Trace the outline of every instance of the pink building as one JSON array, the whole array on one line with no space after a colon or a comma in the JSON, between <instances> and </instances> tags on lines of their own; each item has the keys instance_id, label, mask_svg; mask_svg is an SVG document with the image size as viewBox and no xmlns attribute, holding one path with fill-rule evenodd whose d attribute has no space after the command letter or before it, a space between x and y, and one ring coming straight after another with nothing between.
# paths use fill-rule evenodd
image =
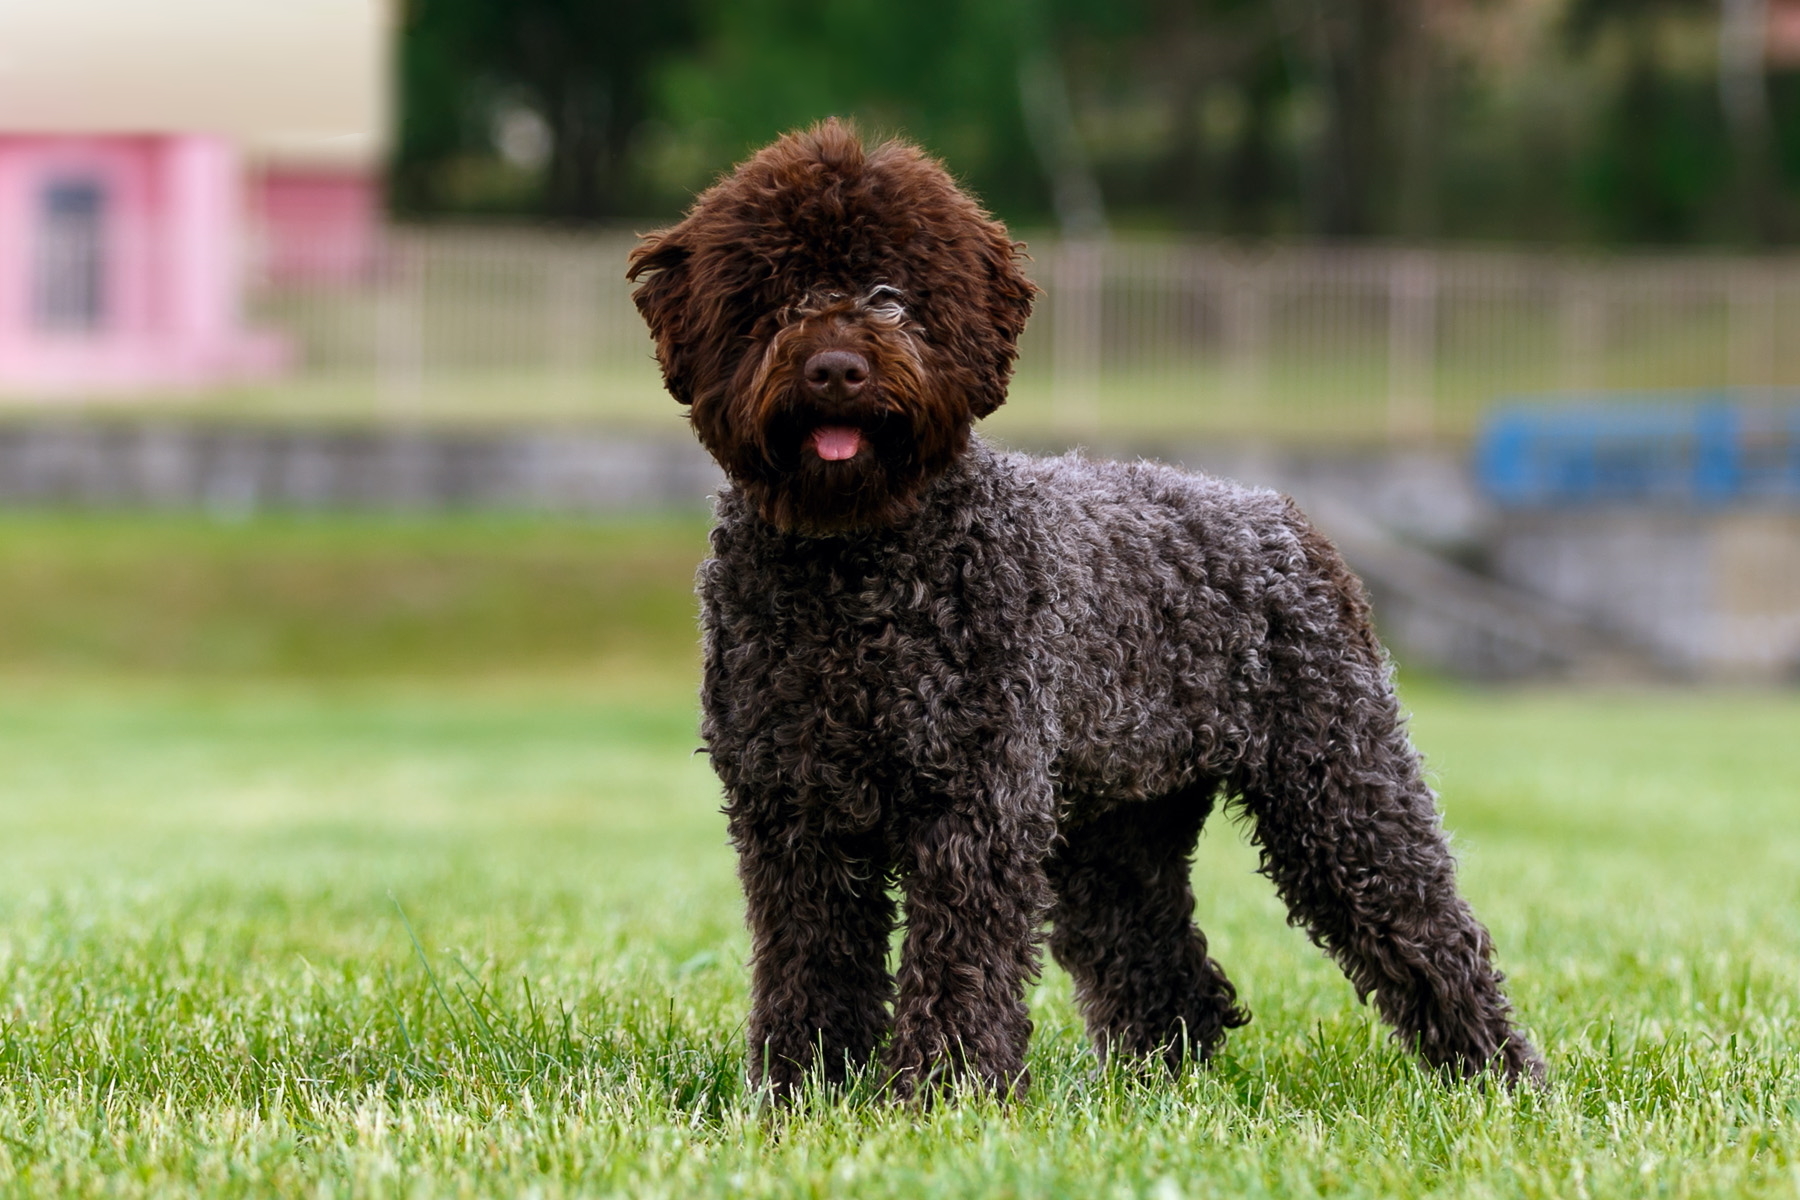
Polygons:
<instances>
[{"instance_id":1,"label":"pink building","mask_svg":"<svg viewBox=\"0 0 1800 1200\"><path fill-rule=\"evenodd\" d=\"M374 263L382 200L377 172L341 164L274 164L252 172L247 182L248 213L261 250L261 268L271 281L282 283L351 283L366 278Z\"/></svg>"},{"instance_id":2,"label":"pink building","mask_svg":"<svg viewBox=\"0 0 1800 1200\"><path fill-rule=\"evenodd\" d=\"M208 0L59 0L54 4L0 6L0 251L0 396L75 395L118 391L177 392L279 373L294 359L289 338L246 326L242 297L250 277L335 283L361 278L371 266L378 227L379 171L386 125L385 83L390 14L388 0L313 0L301 5L241 5Z\"/></svg>"},{"instance_id":3,"label":"pink building","mask_svg":"<svg viewBox=\"0 0 1800 1200\"><path fill-rule=\"evenodd\" d=\"M220 137L200 135L73 136L0 134L0 388L50 393L191 387L276 373L289 361L288 344L276 334L246 330L240 314L243 239L241 173L236 149Z\"/></svg>"}]
</instances>

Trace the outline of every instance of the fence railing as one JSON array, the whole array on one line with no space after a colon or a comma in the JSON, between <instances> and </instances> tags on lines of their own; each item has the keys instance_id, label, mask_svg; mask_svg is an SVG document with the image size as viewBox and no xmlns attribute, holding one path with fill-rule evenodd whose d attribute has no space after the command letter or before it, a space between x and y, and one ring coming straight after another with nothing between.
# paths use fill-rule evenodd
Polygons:
<instances>
[{"instance_id":1,"label":"fence railing","mask_svg":"<svg viewBox=\"0 0 1800 1200\"><path fill-rule=\"evenodd\" d=\"M1800 386L1800 258L1648 257L1585 259L1553 255L1424 250L1286 248L1252 251L1207 245L1117 240L1102 244L1033 243L1028 271L1044 289L1022 349L1012 400L993 420L1005 430L1094 435L1236 435L1294 440L1437 441L1465 439L1496 397L1593 397L1611 390ZM397 417L562 417L660 425L674 419L623 276L629 236L399 228L387 236L360 270L265 272L253 290L253 317L297 341L299 369L289 380L228 398L232 403Z\"/></svg>"}]
</instances>

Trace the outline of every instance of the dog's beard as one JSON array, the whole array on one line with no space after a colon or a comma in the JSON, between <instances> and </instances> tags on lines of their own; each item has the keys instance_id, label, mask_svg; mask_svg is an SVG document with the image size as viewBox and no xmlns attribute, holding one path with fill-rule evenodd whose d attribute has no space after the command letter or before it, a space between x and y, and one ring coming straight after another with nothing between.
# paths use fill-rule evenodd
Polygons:
<instances>
[{"instance_id":1,"label":"dog's beard","mask_svg":"<svg viewBox=\"0 0 1800 1200\"><path fill-rule=\"evenodd\" d=\"M877 397L870 403L825 406L793 398L771 409L760 434L765 469L746 482L764 517L780 527L816 537L900 523L915 512L928 477L948 463L929 463L921 457L921 438L907 409Z\"/></svg>"},{"instance_id":2,"label":"dog's beard","mask_svg":"<svg viewBox=\"0 0 1800 1200\"><path fill-rule=\"evenodd\" d=\"M810 536L829 536L901 524L917 512L928 484L968 446L969 421L963 408L925 393L900 397L878 386L852 404L819 402L790 386L759 397L740 393L737 404L728 397L696 404L692 418L702 441L761 517L782 529Z\"/></svg>"}]
</instances>

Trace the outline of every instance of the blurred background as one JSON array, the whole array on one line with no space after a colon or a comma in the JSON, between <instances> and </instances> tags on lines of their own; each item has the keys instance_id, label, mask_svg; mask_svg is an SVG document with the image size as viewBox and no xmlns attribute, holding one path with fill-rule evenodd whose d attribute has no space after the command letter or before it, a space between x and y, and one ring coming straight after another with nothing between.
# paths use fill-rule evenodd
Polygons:
<instances>
[{"instance_id":1,"label":"blurred background","mask_svg":"<svg viewBox=\"0 0 1800 1200\"><path fill-rule=\"evenodd\" d=\"M1409 666L1473 678L1660 678L1793 682L1800 670L1800 0L842 0L317 0L275 7L222 0L66 0L0 6L0 553L0 666L239 673L488 670L659 660L692 669L688 583L715 474L664 394L622 272L633 233L676 218L695 191L773 135L833 113L923 143L1026 240L1043 296L991 438L1030 449L1152 456L1283 488L1313 511L1371 584L1386 631Z\"/></svg>"}]
</instances>

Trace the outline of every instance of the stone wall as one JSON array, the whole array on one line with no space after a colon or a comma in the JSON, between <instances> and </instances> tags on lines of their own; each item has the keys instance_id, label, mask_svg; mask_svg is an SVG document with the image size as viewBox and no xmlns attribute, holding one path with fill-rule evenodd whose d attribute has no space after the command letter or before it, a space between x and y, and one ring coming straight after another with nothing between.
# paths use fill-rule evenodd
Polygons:
<instances>
[{"instance_id":1,"label":"stone wall","mask_svg":"<svg viewBox=\"0 0 1800 1200\"><path fill-rule=\"evenodd\" d=\"M504 508L570 512L703 505L722 477L706 455L689 439L556 429L454 431L321 429L148 422L111 424L45 421L0 426L0 504L214 509L235 512L275 509L371 508L376 509Z\"/></svg>"},{"instance_id":2,"label":"stone wall","mask_svg":"<svg viewBox=\"0 0 1800 1200\"><path fill-rule=\"evenodd\" d=\"M1091 448L1096 455L1154 457L1292 493L1339 544L1377 598L1377 617L1403 659L1471 677L1678 675L1772 681L1800 677L1800 513L1784 510L1660 511L1641 509L1500 512L1484 502L1459 459L1449 453L1300 454L1230 448L1120 445ZM704 507L723 479L691 438L577 428L347 429L141 421L41 420L0 425L0 505L204 509L235 516L262 510L373 509L507 509L573 513Z\"/></svg>"},{"instance_id":3,"label":"stone wall","mask_svg":"<svg viewBox=\"0 0 1800 1200\"><path fill-rule=\"evenodd\" d=\"M1800 514L1791 510L1742 508L1713 511L1606 508L1590 510L1551 510L1512 514L1495 523L1489 538L1491 570L1498 579L1514 587L1547 598L1651 649L1669 668L1688 675L1769 681L1800 678Z\"/></svg>"}]
</instances>

